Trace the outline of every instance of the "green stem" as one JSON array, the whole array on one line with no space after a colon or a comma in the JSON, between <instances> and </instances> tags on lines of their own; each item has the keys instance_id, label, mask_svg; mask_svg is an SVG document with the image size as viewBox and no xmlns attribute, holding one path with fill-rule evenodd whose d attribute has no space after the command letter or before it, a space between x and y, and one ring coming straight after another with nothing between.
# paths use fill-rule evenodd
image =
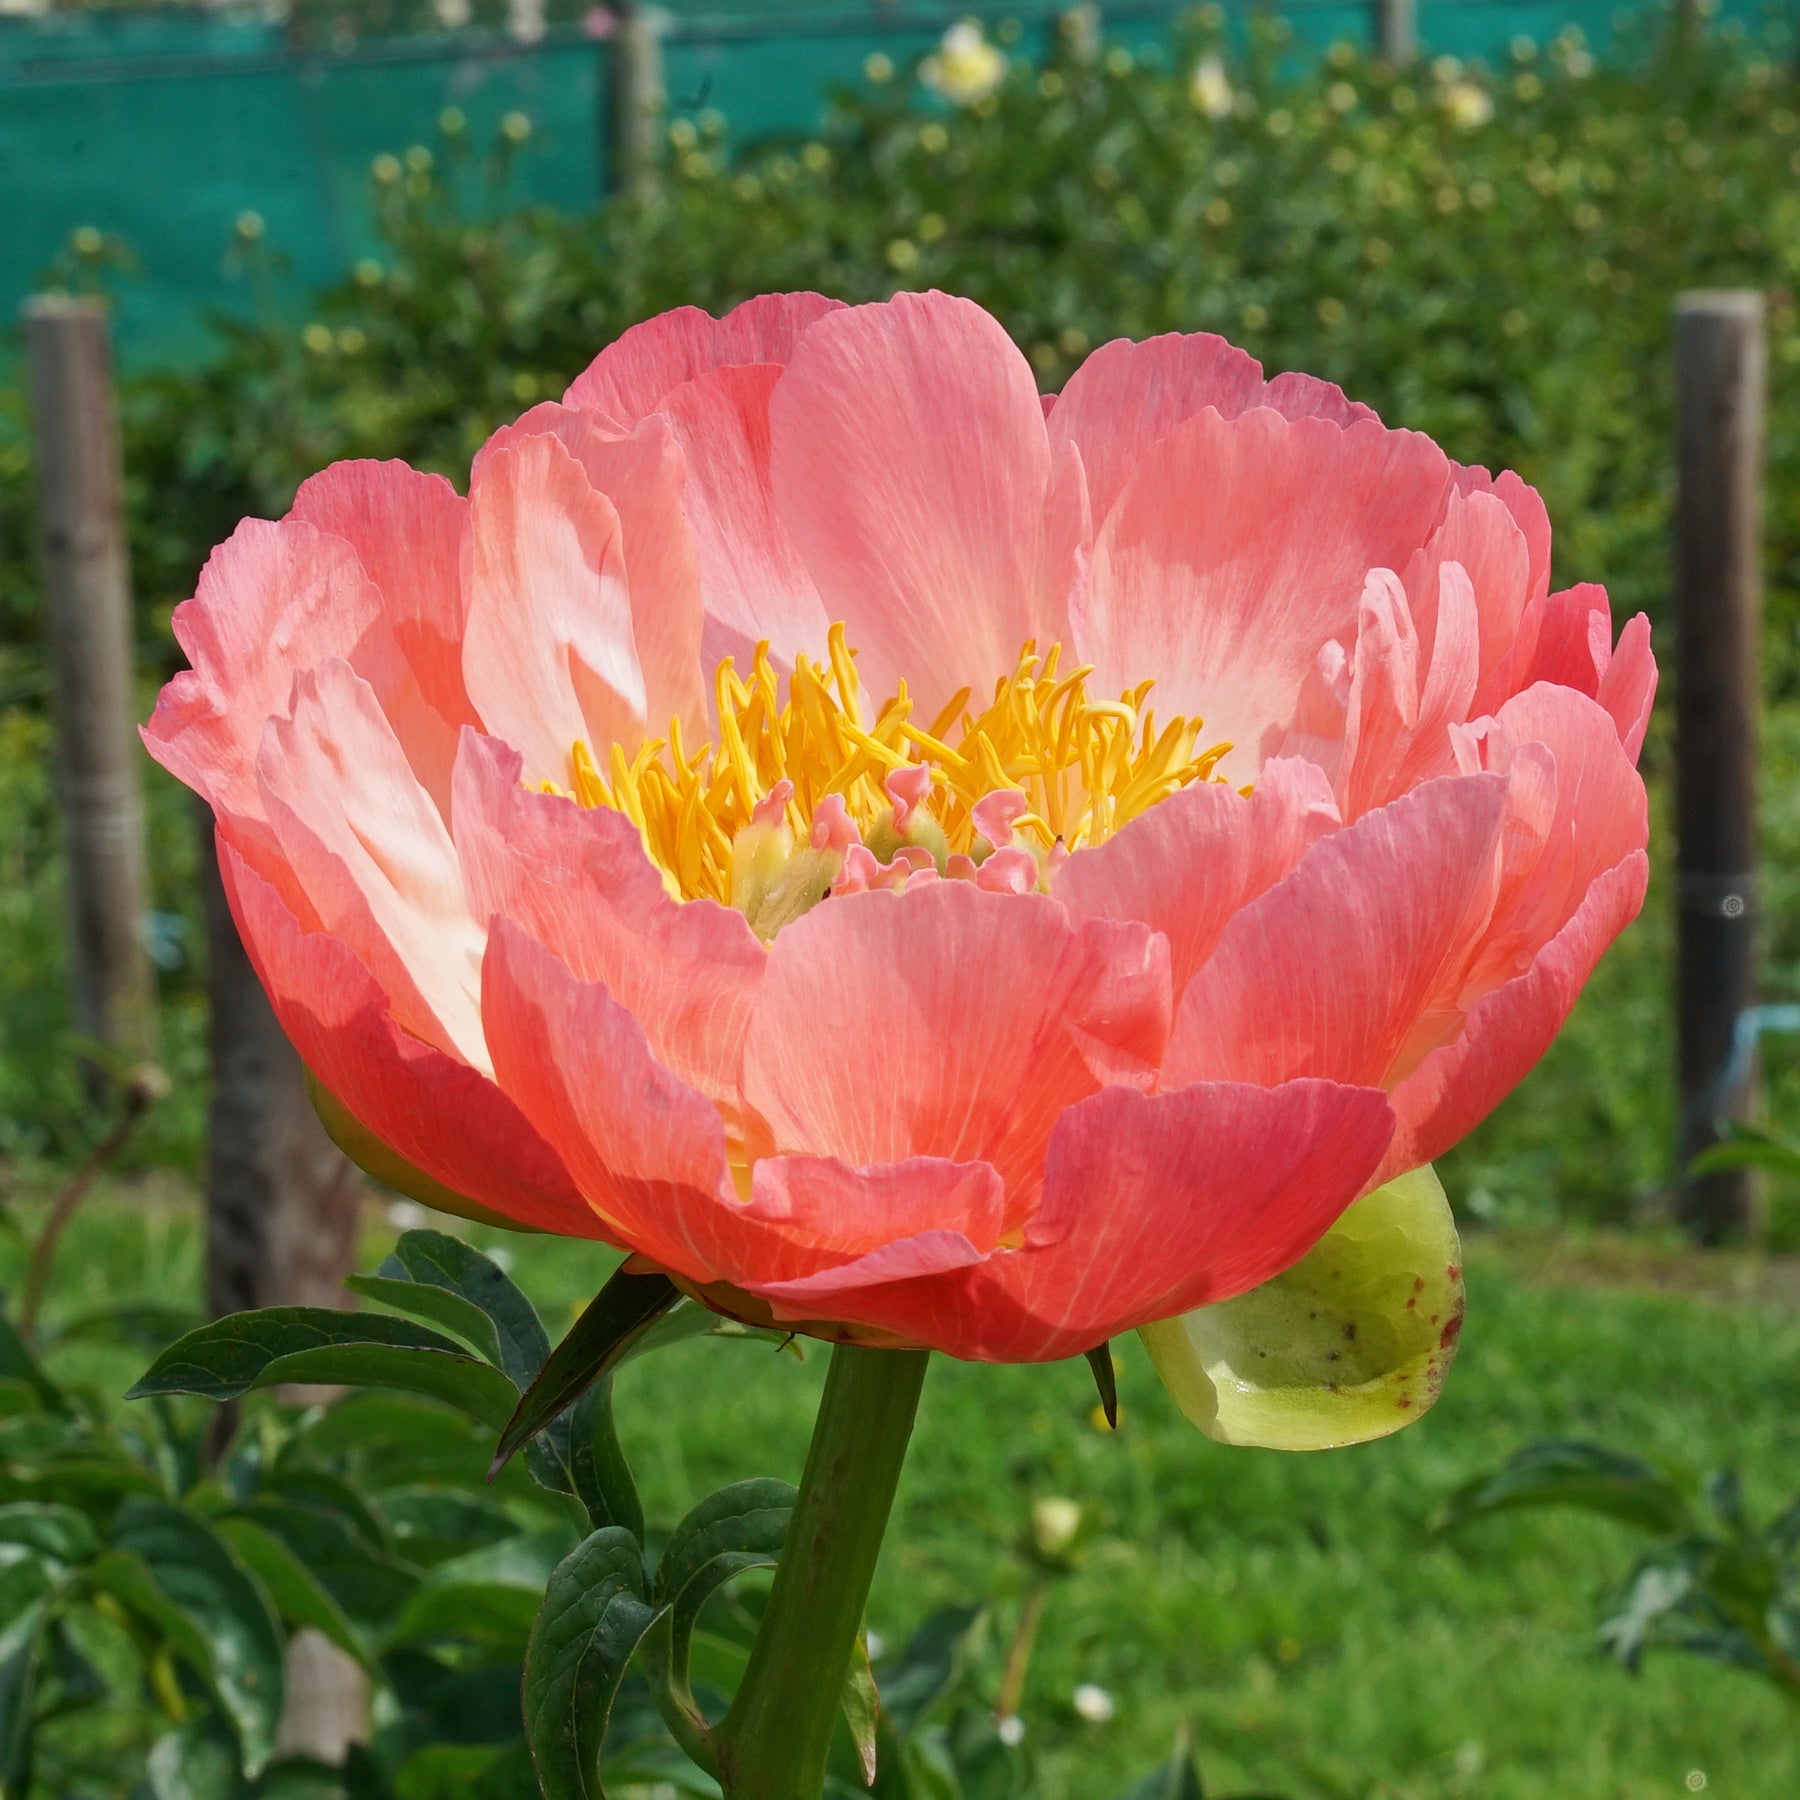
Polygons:
<instances>
[{"instance_id":1,"label":"green stem","mask_svg":"<svg viewBox=\"0 0 1800 1800\"><path fill-rule=\"evenodd\" d=\"M908 1444L928 1363L928 1352L874 1349L845 1344L835 1347L786 1543L743 1682L714 1739L726 1800L819 1800L842 1690Z\"/></svg>"}]
</instances>

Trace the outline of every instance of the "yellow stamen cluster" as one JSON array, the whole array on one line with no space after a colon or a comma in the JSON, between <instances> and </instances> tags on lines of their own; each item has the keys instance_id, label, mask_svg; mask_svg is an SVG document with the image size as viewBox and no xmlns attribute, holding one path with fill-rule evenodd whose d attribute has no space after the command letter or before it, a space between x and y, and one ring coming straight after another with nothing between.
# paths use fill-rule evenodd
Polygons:
<instances>
[{"instance_id":1,"label":"yellow stamen cluster","mask_svg":"<svg viewBox=\"0 0 1800 1800\"><path fill-rule=\"evenodd\" d=\"M1146 704L1151 680L1109 702L1087 697L1088 666L1061 673L1059 645L1040 656L1029 642L984 711L969 711L970 691L962 690L927 724L916 723L905 685L869 719L844 627L830 629L828 661L798 657L784 696L766 644L758 645L747 679L727 657L714 677L718 742L689 753L678 724L630 757L615 744L603 771L583 742L573 748L575 797L585 806L610 806L634 820L672 895L730 901L733 840L777 782L793 783L785 820L804 844L820 802L836 793L864 836L891 812L884 781L891 772L922 762L934 772L924 809L942 827L952 853L974 848L973 806L995 790L1020 790L1029 808L1013 825L1017 834L1047 850L1059 841L1071 850L1098 842L1166 795L1209 776L1230 745L1197 746L1202 720L1177 717L1160 726Z\"/></svg>"}]
</instances>

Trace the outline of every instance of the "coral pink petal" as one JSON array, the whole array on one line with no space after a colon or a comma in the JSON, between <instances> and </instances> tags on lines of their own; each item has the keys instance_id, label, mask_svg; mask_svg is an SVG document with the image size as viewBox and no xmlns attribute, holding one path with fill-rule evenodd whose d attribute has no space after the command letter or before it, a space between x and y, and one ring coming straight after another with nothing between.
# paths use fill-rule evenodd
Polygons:
<instances>
[{"instance_id":1,"label":"coral pink petal","mask_svg":"<svg viewBox=\"0 0 1800 1800\"><path fill-rule=\"evenodd\" d=\"M476 1070L405 1032L395 1021L374 978L346 945L329 935L304 932L275 890L254 873L221 833L218 848L221 874L240 934L285 1033L312 1074L379 1140L447 1188L518 1222L561 1235L596 1238L602 1230L556 1155L496 1086Z\"/></svg>"},{"instance_id":2,"label":"coral pink petal","mask_svg":"<svg viewBox=\"0 0 1800 1800\"><path fill-rule=\"evenodd\" d=\"M679 718L691 741L703 741L708 734L705 686L702 675L700 573L693 538L684 515L685 461L666 418L652 414L629 433L611 430L597 415L545 402L494 435L474 461L477 480L489 456L525 435L554 436L581 464L593 489L611 502L618 515L634 642L646 695L646 721L654 733L662 735L671 719Z\"/></svg>"},{"instance_id":3,"label":"coral pink petal","mask_svg":"<svg viewBox=\"0 0 1800 1800\"><path fill-rule=\"evenodd\" d=\"M634 751L644 732L648 697L634 639L632 612L616 509L590 483L579 461L552 436L519 436L484 459L472 482L468 621L463 650L465 682L485 727L523 752L528 778L572 787L571 746L585 739L603 768L613 742Z\"/></svg>"},{"instance_id":4,"label":"coral pink petal","mask_svg":"<svg viewBox=\"0 0 1800 1800\"><path fill-rule=\"evenodd\" d=\"M1614 719L1625 751L1635 765L1642 746L1658 685L1658 670L1651 647L1651 632L1647 616L1640 613L1627 622L1601 679L1596 698Z\"/></svg>"},{"instance_id":5,"label":"coral pink petal","mask_svg":"<svg viewBox=\"0 0 1800 1800\"><path fill-rule=\"evenodd\" d=\"M1453 478L1457 491L1464 495L1491 494L1507 508L1525 538L1528 551L1527 596L1531 602L1541 601L1549 592L1552 533L1547 511L1540 494L1513 471L1503 471L1497 478L1483 468L1456 465Z\"/></svg>"},{"instance_id":6,"label":"coral pink petal","mask_svg":"<svg viewBox=\"0 0 1800 1800\"><path fill-rule=\"evenodd\" d=\"M1094 522L1104 521L1147 450L1187 420L1208 407L1229 420L1254 407L1269 406L1289 417L1324 417L1339 425L1376 417L1368 408L1348 402L1339 389L1305 376L1282 376L1269 385L1257 360L1214 334L1169 334L1138 342L1118 338L1094 351L1070 379L1051 417L1052 446L1067 444L1078 450L1087 474Z\"/></svg>"},{"instance_id":7,"label":"coral pink petal","mask_svg":"<svg viewBox=\"0 0 1800 1800\"><path fill-rule=\"evenodd\" d=\"M714 1105L655 1060L639 1022L598 983L578 982L555 956L515 925L503 918L494 922L483 967L483 1011L497 1082L556 1151L608 1232L672 1270L703 1282L719 1278L711 1258L691 1243L687 1220L708 1221L729 1185L724 1127Z\"/></svg>"},{"instance_id":8,"label":"coral pink petal","mask_svg":"<svg viewBox=\"0 0 1800 1800\"><path fill-rule=\"evenodd\" d=\"M1315 419L1291 421L1260 407L1230 421L1205 410L1147 450L1099 534L1084 609L1076 620L1075 641L1082 660L1097 665L1092 687L1116 693L1154 675L1157 712L1204 716L1207 742L1229 740L1237 747L1221 767L1236 779L1252 777L1263 759L1277 750L1294 719L1301 689L1325 642L1353 633L1367 570L1401 568L1436 524L1451 466L1429 439L1364 421L1345 427Z\"/></svg>"},{"instance_id":9,"label":"coral pink petal","mask_svg":"<svg viewBox=\"0 0 1800 1800\"><path fill-rule=\"evenodd\" d=\"M678 387L664 397L661 410L681 447L687 470L683 508L696 550L704 615L702 659L709 670L728 654L746 671L758 641L768 641L778 665L790 670L798 652L820 660L827 655L830 617L776 507L771 472L770 399L784 371L766 363L717 370Z\"/></svg>"},{"instance_id":10,"label":"coral pink petal","mask_svg":"<svg viewBox=\"0 0 1800 1800\"><path fill-rule=\"evenodd\" d=\"M1060 1110L1109 1082L1148 1083L1160 1058L1170 1006L1166 943L1140 924L1099 919L1073 929L1062 906L1043 896L987 893L966 882L935 882L900 893L876 891L833 897L778 934L744 1049L743 1094L768 1136L758 1152L835 1156L854 1164L889 1163L917 1155L992 1162L1007 1183L1009 1219L1017 1220L1035 1201L1044 1145Z\"/></svg>"},{"instance_id":11,"label":"coral pink petal","mask_svg":"<svg viewBox=\"0 0 1800 1800\"><path fill-rule=\"evenodd\" d=\"M263 817L255 766L267 719L286 715L295 675L333 657L353 658L382 615L382 598L349 544L303 523L247 520L208 558L194 597L175 608L172 628L192 667L169 681L143 734L151 755L204 798L220 816L241 819L255 836Z\"/></svg>"},{"instance_id":12,"label":"coral pink petal","mask_svg":"<svg viewBox=\"0 0 1800 1800\"><path fill-rule=\"evenodd\" d=\"M998 1250L965 1271L833 1292L831 1313L972 1359L1007 1362L1056 1360L1081 1353L1138 1324L1245 1290L1296 1261L1368 1182L1394 1129L1386 1095L1368 1089L1305 1080L1270 1089L1214 1082L1151 1098L1113 1088L1073 1106L1060 1118L1049 1148L1043 1215L1054 1215L1018 1249Z\"/></svg>"},{"instance_id":13,"label":"coral pink petal","mask_svg":"<svg viewBox=\"0 0 1800 1800\"><path fill-rule=\"evenodd\" d=\"M1230 921L1211 960L1186 987L1162 1073L1165 1090L1204 1080L1246 1080L1269 1086L1308 1075L1363 1086L1381 1086L1432 1020L1445 984L1458 976L1493 902L1494 858L1509 784L1501 775L1481 774L1437 780L1316 843L1296 869Z\"/></svg>"},{"instance_id":14,"label":"coral pink petal","mask_svg":"<svg viewBox=\"0 0 1800 1800\"><path fill-rule=\"evenodd\" d=\"M470 731L464 737L455 774L454 833L470 907L482 924L503 915L555 953L579 981L601 982L642 1024L652 1053L678 1077L722 1106L735 1108L738 1070L749 1014L766 965L766 952L741 914L703 899L681 904L668 895L630 820L607 807L585 810L565 798L530 792L521 784L518 754Z\"/></svg>"},{"instance_id":15,"label":"coral pink petal","mask_svg":"<svg viewBox=\"0 0 1800 1800\"><path fill-rule=\"evenodd\" d=\"M326 930L343 940L379 980L398 1021L415 1035L479 1068L486 1065L478 1001L482 932L468 911L455 850L443 818L415 777L371 687L342 660L333 660L295 680L291 719L270 719L257 765L264 807L287 861Z\"/></svg>"},{"instance_id":16,"label":"coral pink petal","mask_svg":"<svg viewBox=\"0 0 1800 1800\"><path fill-rule=\"evenodd\" d=\"M1553 682L1593 698L1612 656L1611 616L1606 590L1597 584L1583 583L1549 596L1536 650L1521 688L1533 682Z\"/></svg>"},{"instance_id":17,"label":"coral pink petal","mask_svg":"<svg viewBox=\"0 0 1800 1800\"><path fill-rule=\"evenodd\" d=\"M1632 852L1593 883L1572 917L1534 959L1528 970L1477 1001L1455 1041L1432 1052L1394 1091L1393 1102L1400 1123L1381 1180L1437 1158L1473 1130L1537 1063L1566 1019L1599 957L1642 908L1649 863L1641 850Z\"/></svg>"},{"instance_id":18,"label":"coral pink petal","mask_svg":"<svg viewBox=\"0 0 1800 1800\"><path fill-rule=\"evenodd\" d=\"M1330 786L1314 765L1292 758L1268 762L1251 798L1219 783L1195 784L1172 795L1133 820L1101 845L1076 851L1057 874L1052 892L1076 923L1095 918L1136 919L1167 936L1175 997L1210 956L1232 915L1294 867L1313 841L1339 824Z\"/></svg>"},{"instance_id":19,"label":"coral pink petal","mask_svg":"<svg viewBox=\"0 0 1800 1800\"><path fill-rule=\"evenodd\" d=\"M1051 471L1046 429L1029 365L995 320L971 302L934 293L897 295L891 302L847 309L822 319L804 335L770 403L773 483L780 514L832 618L843 619L860 654L862 683L878 705L904 681L927 720L964 684L983 692L1013 669L1022 642L1062 637L1062 621L1040 616L1045 504Z\"/></svg>"},{"instance_id":20,"label":"coral pink petal","mask_svg":"<svg viewBox=\"0 0 1800 1800\"><path fill-rule=\"evenodd\" d=\"M567 391L565 405L597 410L627 429L657 407L668 393L685 382L717 368L748 364L785 364L808 327L843 304L815 293L799 293L756 296L717 320L694 306L679 308L633 326L603 351Z\"/></svg>"}]
</instances>

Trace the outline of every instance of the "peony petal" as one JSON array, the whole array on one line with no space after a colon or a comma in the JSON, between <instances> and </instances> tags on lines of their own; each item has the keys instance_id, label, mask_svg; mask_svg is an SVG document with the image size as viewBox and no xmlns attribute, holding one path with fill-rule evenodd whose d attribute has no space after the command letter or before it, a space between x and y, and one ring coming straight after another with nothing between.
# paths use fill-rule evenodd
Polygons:
<instances>
[{"instance_id":1,"label":"peony petal","mask_svg":"<svg viewBox=\"0 0 1800 1800\"><path fill-rule=\"evenodd\" d=\"M759 295L717 320L694 306L674 309L632 327L605 349L567 391L565 405L597 410L627 430L655 408L672 389L713 369L746 364L785 364L802 335L815 321L841 308L843 303L814 293Z\"/></svg>"},{"instance_id":2,"label":"peony petal","mask_svg":"<svg viewBox=\"0 0 1800 1800\"><path fill-rule=\"evenodd\" d=\"M529 778L567 788L573 785L572 746L585 739L603 768L614 742L633 752L644 733L648 697L637 653L617 512L591 485L579 462L554 437L519 435L484 459L472 480L470 501L469 612L463 648L464 672L470 695L488 731L522 751Z\"/></svg>"},{"instance_id":3,"label":"peony petal","mask_svg":"<svg viewBox=\"0 0 1800 1800\"><path fill-rule=\"evenodd\" d=\"M1552 534L1548 515L1540 494L1510 470L1493 477L1485 468L1453 465L1455 490L1464 495L1491 494L1505 506L1526 540L1528 555L1527 595L1533 602L1543 599L1549 592Z\"/></svg>"},{"instance_id":4,"label":"peony petal","mask_svg":"<svg viewBox=\"0 0 1800 1800\"><path fill-rule=\"evenodd\" d=\"M874 891L838 897L810 911L776 936L744 1051L743 1095L766 1135L757 1152L832 1155L854 1164L888 1163L919 1155L993 1163L1007 1183L1009 1226L1022 1221L1036 1198L1044 1145L1061 1109L1109 1081L1147 1082L1160 1057L1169 1007L1167 944L1142 925L1096 920L1074 930L1061 906L1039 895L991 894L964 882L938 882L901 893Z\"/></svg>"},{"instance_id":5,"label":"peony petal","mask_svg":"<svg viewBox=\"0 0 1800 1800\"><path fill-rule=\"evenodd\" d=\"M257 876L221 832L219 839L220 874L241 936L277 1016L305 1065L375 1138L444 1187L527 1227L575 1237L600 1237L601 1228L557 1157L494 1084L474 1069L400 1029L375 979L347 946L329 935L305 932L275 890Z\"/></svg>"},{"instance_id":6,"label":"peony petal","mask_svg":"<svg viewBox=\"0 0 1800 1800\"><path fill-rule=\"evenodd\" d=\"M257 763L264 808L286 858L326 930L344 941L379 981L400 1024L417 1036L481 1069L486 1062L478 1004L482 932L468 912L455 850L441 816L413 773L370 685L336 658L295 680L291 719L271 719Z\"/></svg>"},{"instance_id":7,"label":"peony petal","mask_svg":"<svg viewBox=\"0 0 1800 1800\"><path fill-rule=\"evenodd\" d=\"M1291 874L1231 920L1213 957L1184 992L1161 1078L1168 1089L1203 1080L1248 1080L1268 1086L1305 1076L1383 1087L1450 985L1455 985L1492 907L1494 858L1508 789L1504 777L1482 774L1437 780L1318 842Z\"/></svg>"},{"instance_id":8,"label":"peony petal","mask_svg":"<svg viewBox=\"0 0 1800 1800\"><path fill-rule=\"evenodd\" d=\"M802 338L770 404L773 482L781 517L810 570L830 617L846 621L850 641L860 649L863 685L879 703L905 682L927 720L964 684L984 690L1012 670L1024 640L1062 637L1061 621L1040 616L1039 595L1050 462L1045 425L1029 365L995 320L971 302L939 294L899 294L889 303L847 309L818 321Z\"/></svg>"},{"instance_id":9,"label":"peony petal","mask_svg":"<svg viewBox=\"0 0 1800 1800\"><path fill-rule=\"evenodd\" d=\"M1601 679L1596 698L1614 719L1626 754L1636 764L1643 743L1658 685L1658 670L1651 647L1651 631L1647 615L1640 613L1627 622Z\"/></svg>"},{"instance_id":10,"label":"peony petal","mask_svg":"<svg viewBox=\"0 0 1800 1800\"><path fill-rule=\"evenodd\" d=\"M569 799L527 791L520 782L520 758L507 747L471 732L464 736L455 777L454 833L470 907L480 923L504 915L557 955L579 981L600 982L643 1026L652 1053L676 1075L720 1105L735 1109L738 1072L749 1014L766 965L766 952L741 914L704 899L681 903L669 897L630 820L609 808L582 809Z\"/></svg>"},{"instance_id":11,"label":"peony petal","mask_svg":"<svg viewBox=\"0 0 1800 1800\"><path fill-rule=\"evenodd\" d=\"M1544 621L1526 682L1553 682L1591 697L1596 694L1612 654L1610 611L1606 590L1598 584L1582 583L1548 597Z\"/></svg>"},{"instance_id":12,"label":"peony petal","mask_svg":"<svg viewBox=\"0 0 1800 1800\"><path fill-rule=\"evenodd\" d=\"M302 523L247 520L207 559L194 598L176 607L171 623L192 668L169 681L143 734L147 749L166 768L207 800L217 814L244 820L247 834L269 841L257 786L256 763L267 719L286 715L296 675L333 657L352 658L381 616L382 599L349 545Z\"/></svg>"},{"instance_id":13,"label":"peony petal","mask_svg":"<svg viewBox=\"0 0 1800 1800\"><path fill-rule=\"evenodd\" d=\"M1326 641L1349 637L1368 569L1403 567L1437 521L1451 466L1428 439L1365 421L1345 428L1318 420L1289 421L1261 407L1229 421L1208 410L1185 422L1145 454L1099 534L1085 606L1075 620L1075 647L1097 670L1092 686L1118 693L1153 675L1158 712L1204 716L1207 741L1229 740L1237 747L1221 768L1244 780L1280 745L1296 714L1301 688Z\"/></svg>"}]
</instances>

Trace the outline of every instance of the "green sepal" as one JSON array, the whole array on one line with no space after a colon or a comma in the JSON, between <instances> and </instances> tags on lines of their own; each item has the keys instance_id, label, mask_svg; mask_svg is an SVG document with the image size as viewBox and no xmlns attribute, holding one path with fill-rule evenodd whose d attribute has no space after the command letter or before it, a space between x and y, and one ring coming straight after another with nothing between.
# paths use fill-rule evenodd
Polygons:
<instances>
[{"instance_id":1,"label":"green sepal","mask_svg":"<svg viewBox=\"0 0 1800 1800\"><path fill-rule=\"evenodd\" d=\"M1314 1450L1368 1441L1409 1425L1433 1405L1454 1355L1465 1309L1460 1248L1449 1204L1430 1165L1406 1173L1353 1203L1305 1257L1281 1275L1231 1300L1141 1328L1140 1335L1161 1379L1185 1415L1209 1436L1223 1443L1291 1450Z\"/></svg>"}]
</instances>

